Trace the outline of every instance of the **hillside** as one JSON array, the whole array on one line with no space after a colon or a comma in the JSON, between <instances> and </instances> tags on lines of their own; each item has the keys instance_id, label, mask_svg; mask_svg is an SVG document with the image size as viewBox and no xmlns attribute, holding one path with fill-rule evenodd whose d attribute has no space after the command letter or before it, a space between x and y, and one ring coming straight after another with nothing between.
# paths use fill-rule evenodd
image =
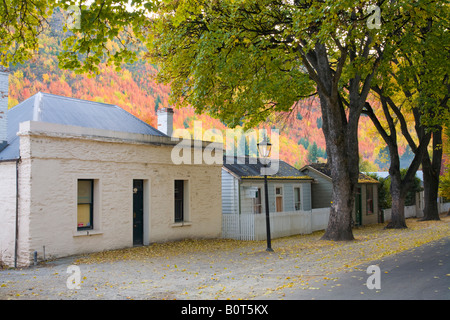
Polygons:
<instances>
[{"instance_id":1,"label":"hillside","mask_svg":"<svg viewBox=\"0 0 450 320\"><path fill-rule=\"evenodd\" d=\"M170 91L170 87L157 83L154 78L157 71L151 64L140 61L131 65L124 65L120 72L116 72L112 66L101 65L101 74L92 78L82 75L77 75L69 70L61 70L58 66L57 54L61 51L61 42L64 36L59 19L54 17L50 22L51 28L42 35L39 54L26 63L11 67L9 107L12 107L39 91L83 99L115 104L153 126L157 127L156 110L162 107L167 107ZM326 161L325 142L322 130L322 120L319 105L317 99L300 102L290 115L279 115L261 126L268 128L274 128L280 130L280 158L296 167L300 167L312 161ZM359 143L361 159L371 164L378 163L373 168L380 171L385 165L386 155L384 145L376 132L368 118L362 117L359 132ZM201 121L203 130L214 128L224 131L226 127L218 120L205 115L196 114L192 108L175 109L174 122L174 128L186 128L193 131L194 121Z\"/></svg>"}]
</instances>

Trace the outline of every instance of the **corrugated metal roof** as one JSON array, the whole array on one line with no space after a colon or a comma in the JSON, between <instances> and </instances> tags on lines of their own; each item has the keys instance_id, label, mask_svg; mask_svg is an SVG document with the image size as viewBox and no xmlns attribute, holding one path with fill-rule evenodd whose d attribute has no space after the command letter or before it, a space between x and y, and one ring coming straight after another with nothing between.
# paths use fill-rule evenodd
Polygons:
<instances>
[{"instance_id":1,"label":"corrugated metal roof","mask_svg":"<svg viewBox=\"0 0 450 320\"><path fill-rule=\"evenodd\" d=\"M224 168L235 174L237 176L244 179L262 179L263 177L261 174L261 169L263 165L257 158L243 157L236 157L224 156L223 163ZM278 161L278 169L277 173L269 176L267 178L274 179L313 179L306 175L287 163L281 160L275 160Z\"/></svg>"},{"instance_id":2,"label":"corrugated metal roof","mask_svg":"<svg viewBox=\"0 0 450 320\"><path fill-rule=\"evenodd\" d=\"M8 146L0 152L0 160L4 160L15 159L19 157L19 140L16 135L19 129L19 123L26 121L38 121L84 127L109 130L160 136L166 136L166 135L116 105L107 104L44 93L39 92L11 109L7 112L8 122Z\"/></svg>"},{"instance_id":3,"label":"corrugated metal roof","mask_svg":"<svg viewBox=\"0 0 450 320\"><path fill-rule=\"evenodd\" d=\"M328 163L311 163L299 170L303 171L307 166L314 169L325 175L331 179L331 168L330 168ZM365 174L360 172L359 174L358 183L379 183L377 180Z\"/></svg>"}]
</instances>

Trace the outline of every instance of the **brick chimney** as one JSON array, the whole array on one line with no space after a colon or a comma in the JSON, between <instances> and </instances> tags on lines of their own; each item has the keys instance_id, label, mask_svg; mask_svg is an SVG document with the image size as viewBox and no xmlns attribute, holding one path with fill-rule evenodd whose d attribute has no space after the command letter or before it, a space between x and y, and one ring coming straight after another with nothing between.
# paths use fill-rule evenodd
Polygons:
<instances>
[{"instance_id":1,"label":"brick chimney","mask_svg":"<svg viewBox=\"0 0 450 320\"><path fill-rule=\"evenodd\" d=\"M9 80L9 72L5 67L0 66L0 150L6 147L7 143L7 118L8 102Z\"/></svg>"},{"instance_id":2,"label":"brick chimney","mask_svg":"<svg viewBox=\"0 0 450 320\"><path fill-rule=\"evenodd\" d=\"M173 128L173 115L174 113L173 108L162 108L158 110L157 111L158 130L165 134L169 136L172 136Z\"/></svg>"}]
</instances>

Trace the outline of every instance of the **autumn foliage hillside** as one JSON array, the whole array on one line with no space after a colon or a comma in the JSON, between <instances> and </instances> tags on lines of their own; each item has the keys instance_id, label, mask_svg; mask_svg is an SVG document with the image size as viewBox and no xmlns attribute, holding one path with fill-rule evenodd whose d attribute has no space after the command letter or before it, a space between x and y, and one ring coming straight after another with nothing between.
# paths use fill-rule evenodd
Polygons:
<instances>
[{"instance_id":1,"label":"autumn foliage hillside","mask_svg":"<svg viewBox=\"0 0 450 320\"><path fill-rule=\"evenodd\" d=\"M157 127L156 110L160 108L169 106L170 87L155 82L156 67L141 60L131 65L124 65L119 73L113 67L105 65L100 66L101 71L99 75L92 77L76 74L69 70L61 70L58 66L57 54L61 51L61 42L64 35L56 19L51 22L52 28L42 35L39 53L32 60L20 65L11 66L9 101L10 108L40 91L65 96L113 104L117 105L153 126ZM299 103L290 114L278 115L261 125L266 128L280 130L280 158L296 167L300 167L310 162L326 161L326 151L324 136L322 132L322 121L319 104L317 99L312 98L307 101ZM383 155L382 150L384 146L368 119L363 117L360 126L360 153L363 160L373 164L377 158ZM194 110L190 108L175 109L174 122L174 127L193 130L194 121L201 121L203 131L214 127L224 132L227 128L223 123L206 115L195 114Z\"/></svg>"}]
</instances>

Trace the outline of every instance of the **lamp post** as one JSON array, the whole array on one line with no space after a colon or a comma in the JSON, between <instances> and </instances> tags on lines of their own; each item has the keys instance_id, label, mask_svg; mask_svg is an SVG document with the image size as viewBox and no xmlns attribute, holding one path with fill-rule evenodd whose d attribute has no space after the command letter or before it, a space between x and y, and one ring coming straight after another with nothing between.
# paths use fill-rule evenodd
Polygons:
<instances>
[{"instance_id":1,"label":"lamp post","mask_svg":"<svg viewBox=\"0 0 450 320\"><path fill-rule=\"evenodd\" d=\"M257 145L259 152L260 157L263 157L260 160L264 166L264 179L265 201L266 224L266 229L267 247L266 251L273 252L273 250L271 247L271 234L270 229L269 208L268 191L267 174L267 170L268 164L270 160L268 159L270 154L272 144L270 143L265 136L264 139L259 143Z\"/></svg>"}]
</instances>

